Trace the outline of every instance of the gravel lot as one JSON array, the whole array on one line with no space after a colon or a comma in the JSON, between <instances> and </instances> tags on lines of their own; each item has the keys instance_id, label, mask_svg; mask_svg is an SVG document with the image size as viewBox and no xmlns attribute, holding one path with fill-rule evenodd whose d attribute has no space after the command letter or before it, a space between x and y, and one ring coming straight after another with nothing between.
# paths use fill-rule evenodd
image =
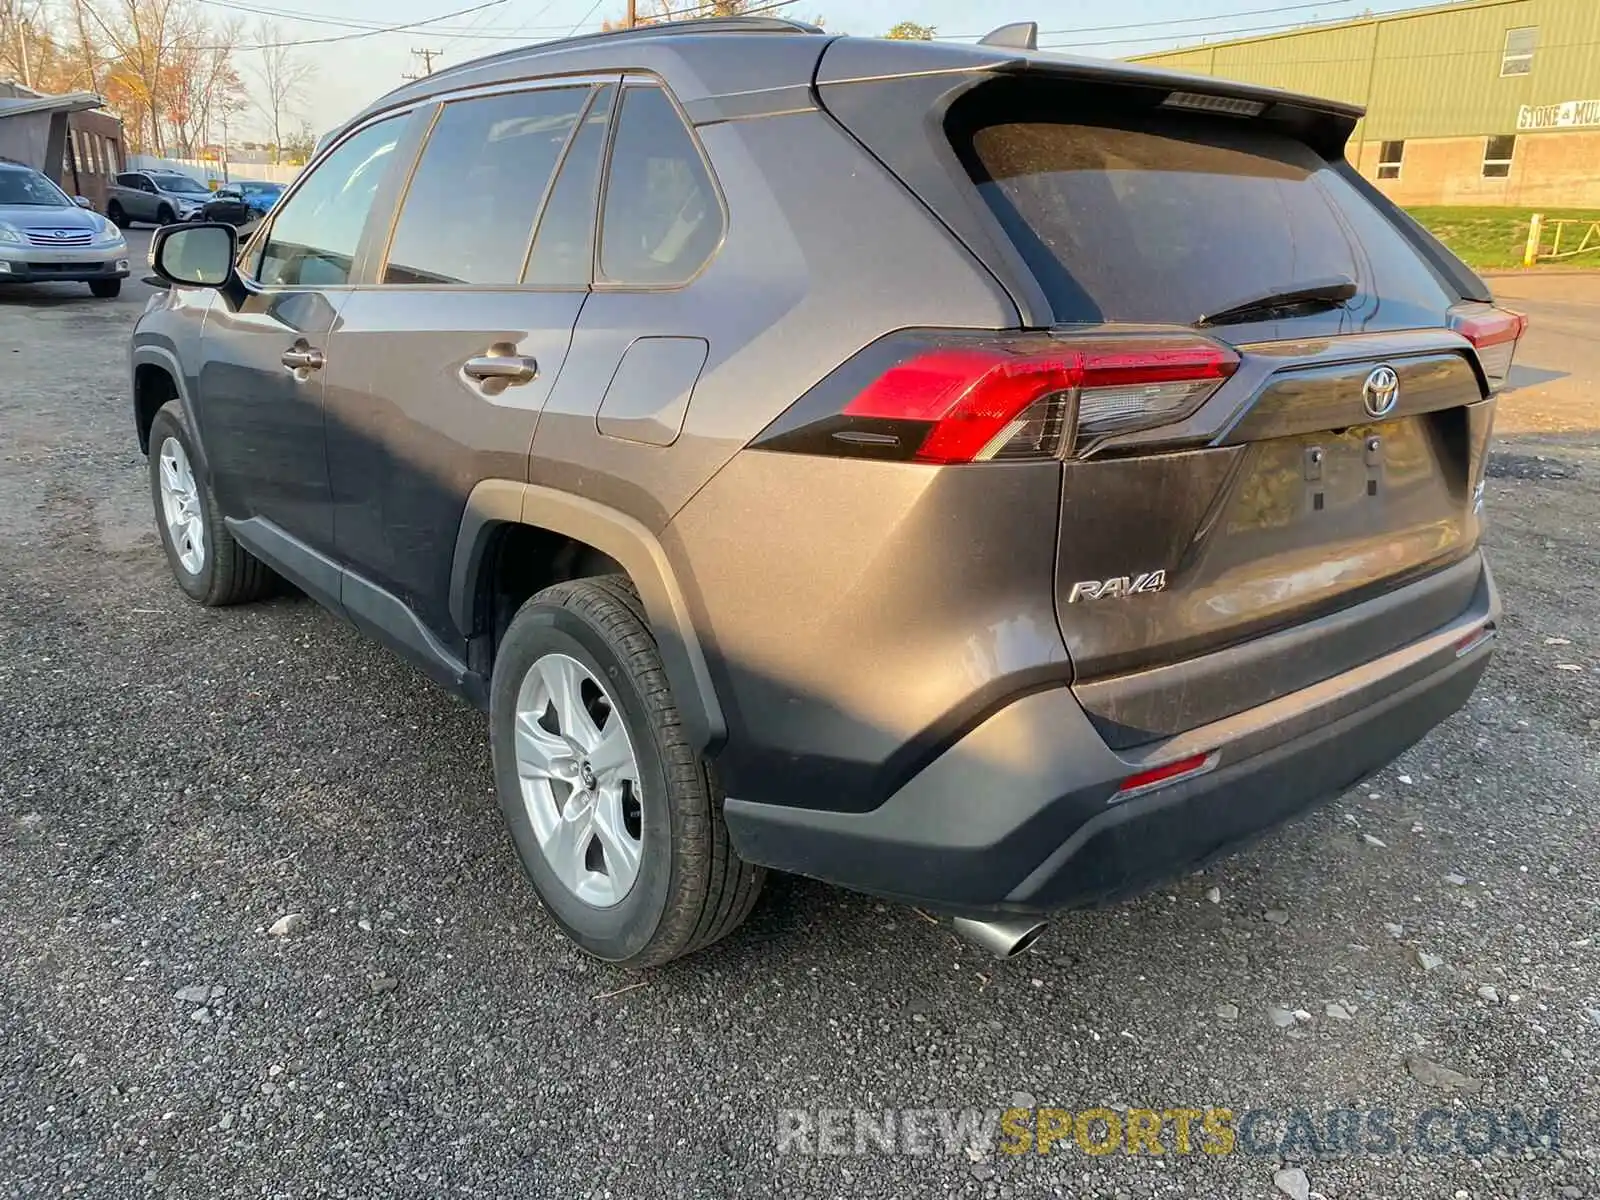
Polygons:
<instances>
[{"instance_id":1,"label":"gravel lot","mask_svg":"<svg viewBox=\"0 0 1600 1200\"><path fill-rule=\"evenodd\" d=\"M1290 1156L1329 1200L1365 1197L1600 1197L1600 820L1600 588L1599 277L1553 275L1495 282L1534 318L1492 466L1490 543L1507 608L1501 650L1473 704L1373 783L1214 869L1114 910L1067 917L1029 956L998 966L916 913L800 880L776 880L745 930L711 952L640 978L589 963L560 938L519 875L492 796L484 720L305 599L213 612L191 606L168 580L128 412L125 339L148 290L134 285L112 304L69 286L0 292L0 1065L0 1196L686 1196L1279 1197L1277 1154L1171 1154L1088 1156L1067 1143L1049 1156L988 1153L834 1157L776 1153L778 1109L1006 1106L1391 1110L1402 1132L1424 1110L1523 1109L1560 1108L1559 1151ZM1449 1088L1412 1055L1471 1077ZM305 922L287 938L268 929L290 912Z\"/></svg>"}]
</instances>

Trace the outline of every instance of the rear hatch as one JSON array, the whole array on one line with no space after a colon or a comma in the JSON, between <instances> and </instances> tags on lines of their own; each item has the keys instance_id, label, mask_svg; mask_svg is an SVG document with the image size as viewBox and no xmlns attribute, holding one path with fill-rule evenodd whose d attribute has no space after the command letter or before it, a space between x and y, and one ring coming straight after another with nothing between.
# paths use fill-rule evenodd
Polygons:
<instances>
[{"instance_id":1,"label":"rear hatch","mask_svg":"<svg viewBox=\"0 0 1600 1200\"><path fill-rule=\"evenodd\" d=\"M875 80L876 104L855 83L821 87L824 102L958 232L1017 298L1024 321L1086 364L1060 399L1062 489L1056 604L1080 699L1112 745L1127 748L1220 718L1351 668L1443 625L1467 608L1477 587L1478 497L1496 382L1506 373L1522 320L1485 305L1482 285L1371 192L1338 158L1353 110L1319 109L1208 81L1206 93L1151 77L1097 79L1079 63L1061 73L1030 60L1028 72L979 71L970 83ZM932 138L916 153L887 139L891 123L920 108L933 112Z\"/></svg>"}]
</instances>

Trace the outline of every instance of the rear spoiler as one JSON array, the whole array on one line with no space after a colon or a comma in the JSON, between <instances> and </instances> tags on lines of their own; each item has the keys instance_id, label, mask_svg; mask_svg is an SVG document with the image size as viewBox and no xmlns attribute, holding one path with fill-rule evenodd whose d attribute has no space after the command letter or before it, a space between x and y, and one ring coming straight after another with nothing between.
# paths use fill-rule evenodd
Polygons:
<instances>
[{"instance_id":1,"label":"rear spoiler","mask_svg":"<svg viewBox=\"0 0 1600 1200\"><path fill-rule=\"evenodd\" d=\"M1149 92L1154 100L1163 96L1195 97L1194 107L1205 107L1205 99L1260 107L1257 111L1244 114L1279 125L1327 158L1337 159L1364 112L1364 107L1278 89L1130 63L985 43L970 46L935 42L885 42L879 39L839 38L829 46L819 66L816 82L820 90L833 85L932 75L1030 75L1086 84L1101 84Z\"/></svg>"}]
</instances>

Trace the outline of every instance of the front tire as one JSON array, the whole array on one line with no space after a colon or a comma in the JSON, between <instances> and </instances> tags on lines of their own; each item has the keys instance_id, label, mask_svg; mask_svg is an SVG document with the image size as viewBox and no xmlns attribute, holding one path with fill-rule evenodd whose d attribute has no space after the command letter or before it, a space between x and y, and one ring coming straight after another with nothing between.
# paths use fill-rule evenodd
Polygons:
<instances>
[{"instance_id":1,"label":"front tire","mask_svg":"<svg viewBox=\"0 0 1600 1200\"><path fill-rule=\"evenodd\" d=\"M497 792L519 859L550 914L576 944L598 958L634 969L654 966L707 946L742 924L759 894L765 871L737 859L722 818L722 796L706 763L685 739L657 647L632 584L624 576L604 576L555 585L530 598L509 625L497 654L491 687L491 743Z\"/></svg>"},{"instance_id":2,"label":"front tire","mask_svg":"<svg viewBox=\"0 0 1600 1200\"><path fill-rule=\"evenodd\" d=\"M189 598L206 607L245 603L269 595L275 579L270 570L235 541L223 522L208 483L194 465L197 459L177 401L166 404L155 416L149 435L149 475L158 529L176 582Z\"/></svg>"},{"instance_id":3,"label":"front tire","mask_svg":"<svg viewBox=\"0 0 1600 1200\"><path fill-rule=\"evenodd\" d=\"M88 283L93 297L104 299L115 299L120 293L123 282L119 279L112 279L108 280L93 280Z\"/></svg>"},{"instance_id":4,"label":"front tire","mask_svg":"<svg viewBox=\"0 0 1600 1200\"><path fill-rule=\"evenodd\" d=\"M158 225L163 226L169 225L176 222L176 214L170 206L164 204L158 209L157 218Z\"/></svg>"}]
</instances>

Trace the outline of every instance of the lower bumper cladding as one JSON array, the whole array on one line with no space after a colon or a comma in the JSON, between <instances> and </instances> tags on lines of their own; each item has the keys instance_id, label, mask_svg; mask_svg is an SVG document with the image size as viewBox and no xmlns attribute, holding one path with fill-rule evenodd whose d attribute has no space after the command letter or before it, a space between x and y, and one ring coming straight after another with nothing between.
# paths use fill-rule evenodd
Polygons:
<instances>
[{"instance_id":1,"label":"lower bumper cladding","mask_svg":"<svg viewBox=\"0 0 1600 1200\"><path fill-rule=\"evenodd\" d=\"M876 808L866 812L838 812L728 799L724 813L738 851L746 860L981 921L1022 920L1004 927L1010 937L1029 917L1126 898L1231 851L1377 772L1467 702L1490 658L1500 608L1487 568L1468 611L1427 637L1332 679L1151 746L1118 752L1107 747L1068 688L1055 688L1022 697L981 723Z\"/></svg>"}]
</instances>

